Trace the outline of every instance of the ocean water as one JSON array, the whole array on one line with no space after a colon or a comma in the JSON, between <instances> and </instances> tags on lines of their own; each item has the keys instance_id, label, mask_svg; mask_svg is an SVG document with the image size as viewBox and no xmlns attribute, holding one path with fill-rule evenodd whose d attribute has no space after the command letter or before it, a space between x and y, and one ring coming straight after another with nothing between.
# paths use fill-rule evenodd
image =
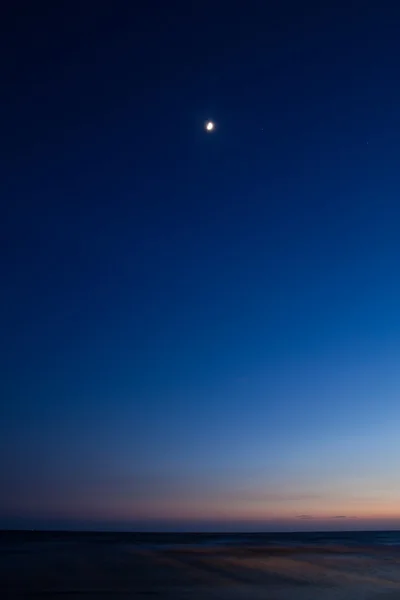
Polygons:
<instances>
[{"instance_id":1,"label":"ocean water","mask_svg":"<svg viewBox=\"0 0 400 600\"><path fill-rule=\"evenodd\" d=\"M343 532L315 532L273 533L159 533L107 533L71 534L71 539L76 539L76 536L80 536L88 542L93 541L111 542L122 541L132 544L154 548L196 546L200 547L241 546L284 547L291 548L295 547L314 548L325 546L347 546L351 548L357 547L400 546L400 531L371 531L351 532L345 531ZM59 534L49 533L47 537L56 539Z\"/></svg>"},{"instance_id":2,"label":"ocean water","mask_svg":"<svg viewBox=\"0 0 400 600\"><path fill-rule=\"evenodd\" d=\"M167 533L133 534L127 542L150 550L163 549L167 550L191 548L256 548L293 549L315 551L323 547L338 551L339 548L357 549L366 551L383 547L400 548L400 531L367 531L365 532L330 532L268 533L258 533L220 534L216 533L174 534Z\"/></svg>"},{"instance_id":3,"label":"ocean water","mask_svg":"<svg viewBox=\"0 0 400 600\"><path fill-rule=\"evenodd\" d=\"M213 534L199 533L96 533L74 532L0 532L0 599L38 598L71 600L103 598L133 599L151 596L167 600L238 600L242 599L253 600L400 600L400 531L366 532Z\"/></svg>"}]
</instances>

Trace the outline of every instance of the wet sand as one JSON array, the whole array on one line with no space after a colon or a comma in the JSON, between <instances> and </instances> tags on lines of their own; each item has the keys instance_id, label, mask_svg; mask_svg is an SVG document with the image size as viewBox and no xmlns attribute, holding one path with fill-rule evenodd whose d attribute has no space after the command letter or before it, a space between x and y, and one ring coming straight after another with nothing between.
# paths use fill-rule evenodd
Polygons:
<instances>
[{"instance_id":1,"label":"wet sand","mask_svg":"<svg viewBox=\"0 0 400 600\"><path fill-rule=\"evenodd\" d=\"M74 600L155 598L177 600L185 599L258 600L400 600L400 553L397 549L381 548L351 549L337 546L314 549L246 546L210 548L192 547L162 547L146 548L141 545L122 542L107 543L99 541L68 540L3 542L0 546L0 599L35 598Z\"/></svg>"}]
</instances>

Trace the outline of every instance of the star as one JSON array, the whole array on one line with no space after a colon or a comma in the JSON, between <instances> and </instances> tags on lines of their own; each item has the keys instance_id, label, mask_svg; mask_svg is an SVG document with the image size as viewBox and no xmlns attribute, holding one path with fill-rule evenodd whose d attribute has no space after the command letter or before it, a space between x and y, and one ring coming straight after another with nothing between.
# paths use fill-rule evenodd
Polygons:
<instances>
[{"instance_id":1,"label":"star","mask_svg":"<svg viewBox=\"0 0 400 600\"><path fill-rule=\"evenodd\" d=\"M214 130L215 126L215 124L211 121L207 121L205 125L205 128L207 132L212 132Z\"/></svg>"}]
</instances>

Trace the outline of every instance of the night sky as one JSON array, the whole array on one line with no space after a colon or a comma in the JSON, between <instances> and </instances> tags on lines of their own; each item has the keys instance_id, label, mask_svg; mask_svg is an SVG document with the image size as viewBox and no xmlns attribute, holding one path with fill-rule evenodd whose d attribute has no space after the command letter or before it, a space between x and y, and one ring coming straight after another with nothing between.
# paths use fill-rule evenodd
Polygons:
<instances>
[{"instance_id":1,"label":"night sky","mask_svg":"<svg viewBox=\"0 0 400 600\"><path fill-rule=\"evenodd\" d=\"M16 3L3 10L0 21L1 159L0 163L1 239L0 349L2 370L0 408L0 527L25 527L155 529L328 529L400 527L400 10L395 3L307 2L60 2ZM217 125L210 133L203 126L209 118Z\"/></svg>"}]
</instances>

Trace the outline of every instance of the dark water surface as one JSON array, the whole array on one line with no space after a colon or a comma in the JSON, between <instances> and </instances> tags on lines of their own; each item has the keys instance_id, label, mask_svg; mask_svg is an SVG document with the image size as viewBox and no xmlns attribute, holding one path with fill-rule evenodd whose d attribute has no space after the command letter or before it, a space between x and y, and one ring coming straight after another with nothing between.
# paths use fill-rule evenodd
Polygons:
<instances>
[{"instance_id":1,"label":"dark water surface","mask_svg":"<svg viewBox=\"0 0 400 600\"><path fill-rule=\"evenodd\" d=\"M41 532L20 532L0 532L0 598L44 598L51 599L138 598L153 597L169 599L214 599L317 600L343 599L400 600L400 532L381 532L218 534Z\"/></svg>"}]
</instances>

